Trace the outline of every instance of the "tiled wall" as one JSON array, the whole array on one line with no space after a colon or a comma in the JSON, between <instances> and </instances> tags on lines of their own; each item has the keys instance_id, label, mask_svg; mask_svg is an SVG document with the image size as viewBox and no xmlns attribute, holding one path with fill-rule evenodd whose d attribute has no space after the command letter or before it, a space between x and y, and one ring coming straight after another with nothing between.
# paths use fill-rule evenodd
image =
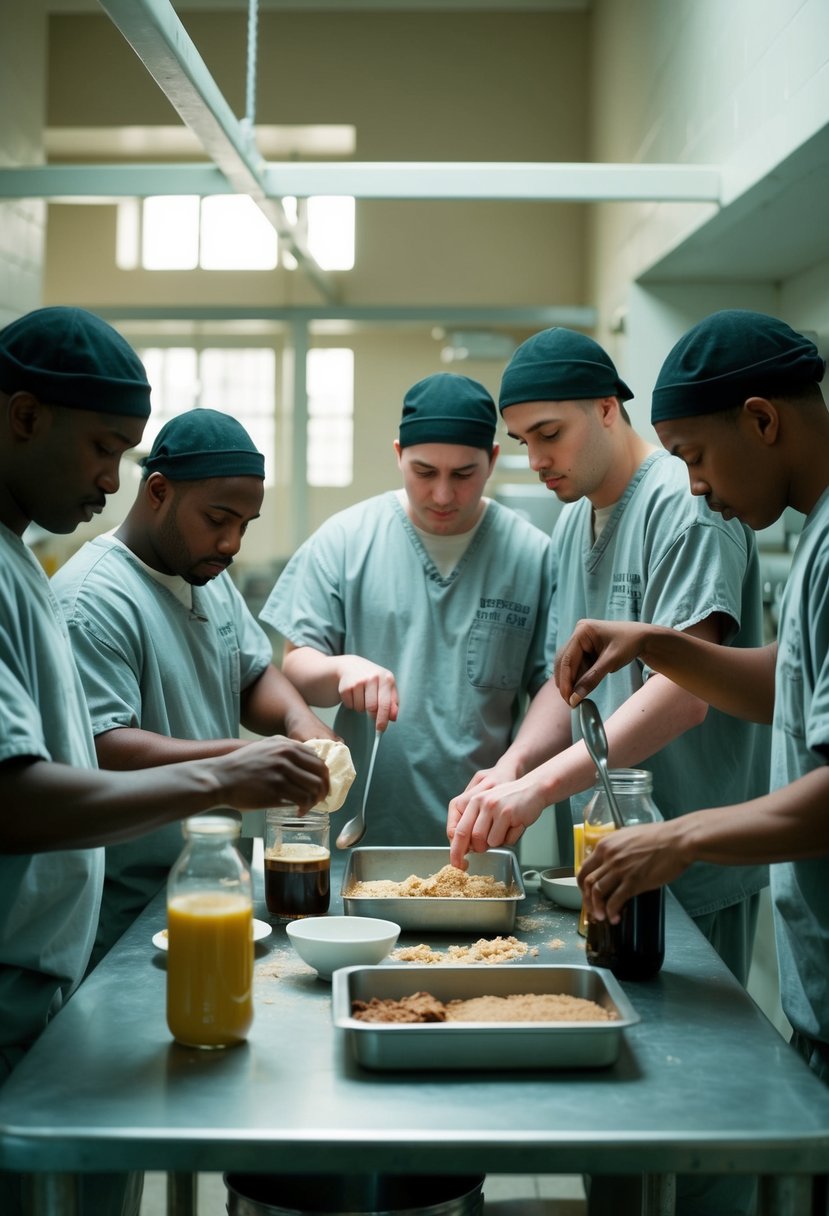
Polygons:
<instances>
[{"instance_id":1,"label":"tiled wall","mask_svg":"<svg viewBox=\"0 0 829 1216\"><path fill-rule=\"evenodd\" d=\"M45 45L46 23L40 0L2 0L0 7L0 165L36 164L42 161L42 133L45 108ZM45 235L46 205L41 200L15 200L0 203L0 325L41 304Z\"/></svg>"}]
</instances>

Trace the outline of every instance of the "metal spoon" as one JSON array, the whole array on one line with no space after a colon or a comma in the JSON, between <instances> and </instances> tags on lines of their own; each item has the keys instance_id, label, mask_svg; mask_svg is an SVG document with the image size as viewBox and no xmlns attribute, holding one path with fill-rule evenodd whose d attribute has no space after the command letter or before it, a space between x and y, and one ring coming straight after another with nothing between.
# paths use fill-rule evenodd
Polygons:
<instances>
[{"instance_id":1,"label":"metal spoon","mask_svg":"<svg viewBox=\"0 0 829 1216\"><path fill-rule=\"evenodd\" d=\"M348 848L358 843L365 833L366 829L365 814L368 796L378 745L383 732L376 730L371 752L368 770L364 788L361 808L358 814L351 819L344 825L336 839L335 844L337 848L342 849Z\"/></svg>"},{"instance_id":2,"label":"metal spoon","mask_svg":"<svg viewBox=\"0 0 829 1216\"><path fill-rule=\"evenodd\" d=\"M607 797L612 817L616 828L623 828L625 824L610 781L608 771L608 747L606 735L600 714L594 702L585 698L579 705L580 726L588 752L597 769Z\"/></svg>"}]
</instances>

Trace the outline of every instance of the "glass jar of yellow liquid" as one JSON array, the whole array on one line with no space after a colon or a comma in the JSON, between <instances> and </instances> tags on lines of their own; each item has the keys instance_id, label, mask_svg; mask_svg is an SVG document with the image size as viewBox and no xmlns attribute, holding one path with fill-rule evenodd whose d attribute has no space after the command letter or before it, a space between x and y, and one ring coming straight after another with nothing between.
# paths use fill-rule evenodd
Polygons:
<instances>
[{"instance_id":1,"label":"glass jar of yellow liquid","mask_svg":"<svg viewBox=\"0 0 829 1216\"><path fill-rule=\"evenodd\" d=\"M233 811L191 816L183 824L185 848L169 874L167 890L167 1023L174 1038L184 1045L207 1049L223 1048L245 1041L252 1023L253 947L252 886L250 873L236 846L240 831L240 819Z\"/></svg>"}]
</instances>

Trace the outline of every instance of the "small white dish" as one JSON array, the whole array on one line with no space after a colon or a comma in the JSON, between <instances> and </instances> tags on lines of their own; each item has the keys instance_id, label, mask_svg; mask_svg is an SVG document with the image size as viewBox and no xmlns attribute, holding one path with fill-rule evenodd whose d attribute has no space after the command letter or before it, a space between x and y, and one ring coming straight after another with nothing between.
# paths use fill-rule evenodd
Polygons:
<instances>
[{"instance_id":1,"label":"small white dish","mask_svg":"<svg viewBox=\"0 0 829 1216\"><path fill-rule=\"evenodd\" d=\"M581 910L582 898L580 889L572 867L554 867L540 872L532 870L526 871L522 874L525 882L538 882L543 893L546 897L560 906L572 910Z\"/></svg>"},{"instance_id":2,"label":"small white dish","mask_svg":"<svg viewBox=\"0 0 829 1216\"><path fill-rule=\"evenodd\" d=\"M272 926L263 920L253 919L253 934L254 942L264 939L272 933ZM158 949L166 951L168 948L168 934L166 928L153 935L152 942Z\"/></svg>"},{"instance_id":3,"label":"small white dish","mask_svg":"<svg viewBox=\"0 0 829 1216\"><path fill-rule=\"evenodd\" d=\"M306 963L317 971L320 978L329 982L334 971L345 966L379 964L394 947L400 932L400 925L388 920L361 916L334 915L306 918L290 922L286 926L286 931L296 952Z\"/></svg>"}]
</instances>

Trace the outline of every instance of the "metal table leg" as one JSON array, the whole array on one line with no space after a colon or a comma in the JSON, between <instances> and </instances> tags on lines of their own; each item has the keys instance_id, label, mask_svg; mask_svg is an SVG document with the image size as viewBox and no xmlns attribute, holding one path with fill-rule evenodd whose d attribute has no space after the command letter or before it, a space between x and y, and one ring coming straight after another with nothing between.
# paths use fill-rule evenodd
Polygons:
<instances>
[{"instance_id":1,"label":"metal table leg","mask_svg":"<svg viewBox=\"0 0 829 1216\"><path fill-rule=\"evenodd\" d=\"M168 1216L197 1216L197 1174L191 1173L176 1172L167 1174L167 1210Z\"/></svg>"},{"instance_id":2,"label":"metal table leg","mask_svg":"<svg viewBox=\"0 0 829 1216\"><path fill-rule=\"evenodd\" d=\"M676 1206L676 1176L672 1174L643 1174L642 1216L675 1216Z\"/></svg>"},{"instance_id":3,"label":"metal table leg","mask_svg":"<svg viewBox=\"0 0 829 1216\"><path fill-rule=\"evenodd\" d=\"M759 1191L760 1195L759 1210L760 1216L810 1216L813 1210L812 1199L813 1178L807 1175L770 1175L761 1177Z\"/></svg>"},{"instance_id":4,"label":"metal table leg","mask_svg":"<svg viewBox=\"0 0 829 1216\"><path fill-rule=\"evenodd\" d=\"M23 1208L24 1216L79 1216L78 1191L79 1175L68 1173L38 1173L26 1175L23 1185Z\"/></svg>"}]
</instances>

